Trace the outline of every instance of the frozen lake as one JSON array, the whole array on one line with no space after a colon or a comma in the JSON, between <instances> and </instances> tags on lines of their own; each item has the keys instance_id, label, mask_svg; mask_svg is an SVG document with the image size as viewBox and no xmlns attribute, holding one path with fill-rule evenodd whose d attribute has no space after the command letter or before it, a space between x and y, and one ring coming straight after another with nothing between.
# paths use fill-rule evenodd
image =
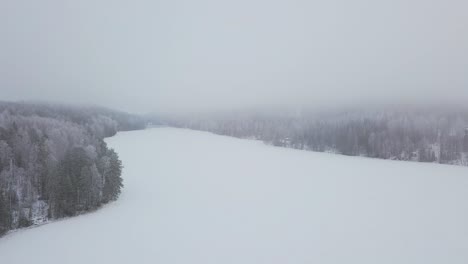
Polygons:
<instances>
[{"instance_id":1,"label":"frozen lake","mask_svg":"<svg viewBox=\"0 0 468 264\"><path fill-rule=\"evenodd\" d=\"M443 165L388 161L301 151L267 146L260 142L236 139L202 132L171 128L158 128L149 130L120 133L106 142L119 153L125 167L123 174L125 187L120 199L97 212L10 234L0 240L0 264L70 264L107 263L111 264L148 263L221 264L228 263L251 264L337 263L376 264L393 264L468 263L468 168Z\"/></svg>"}]
</instances>

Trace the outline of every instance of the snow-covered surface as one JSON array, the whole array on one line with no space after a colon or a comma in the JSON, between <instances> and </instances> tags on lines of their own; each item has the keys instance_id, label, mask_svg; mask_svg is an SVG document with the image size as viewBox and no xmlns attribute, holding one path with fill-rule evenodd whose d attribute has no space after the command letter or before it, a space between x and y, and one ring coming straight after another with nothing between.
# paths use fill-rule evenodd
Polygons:
<instances>
[{"instance_id":1,"label":"snow-covered surface","mask_svg":"<svg viewBox=\"0 0 468 264\"><path fill-rule=\"evenodd\" d=\"M134 263L255 264L334 263L379 264L386 263L393 264L468 263L468 169L463 167L378 160L302 151L268 146L256 141L243 140L194 131L169 128L158 128L142 131L120 133L107 141L120 155L125 166L124 172L125 190L120 199L97 212L10 234L0 240L0 264L84 264L93 263L124 264Z\"/></svg>"}]
</instances>

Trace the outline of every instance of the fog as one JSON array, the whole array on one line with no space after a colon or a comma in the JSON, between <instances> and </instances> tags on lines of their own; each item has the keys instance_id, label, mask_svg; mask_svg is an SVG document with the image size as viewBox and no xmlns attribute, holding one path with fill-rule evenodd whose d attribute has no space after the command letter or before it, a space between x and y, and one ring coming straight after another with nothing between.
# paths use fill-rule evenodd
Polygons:
<instances>
[{"instance_id":1,"label":"fog","mask_svg":"<svg viewBox=\"0 0 468 264\"><path fill-rule=\"evenodd\" d=\"M312 106L316 107L392 103L418 104L431 102L462 103L468 99L468 2L463 0L405 0L383 1L359 0L354 1L338 0L327 1L259 0L220 1L210 0L133 1L109 0L53 1L9 0L0 2L0 100L41 100L74 103L97 104L133 112L216 110L253 107L290 106Z\"/></svg>"}]
</instances>

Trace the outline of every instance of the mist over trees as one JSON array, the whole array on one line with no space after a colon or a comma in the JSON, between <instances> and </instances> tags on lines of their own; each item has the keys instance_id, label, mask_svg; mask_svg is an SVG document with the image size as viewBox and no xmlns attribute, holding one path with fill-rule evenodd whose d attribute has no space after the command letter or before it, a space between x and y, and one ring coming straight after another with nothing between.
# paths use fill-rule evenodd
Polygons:
<instances>
[{"instance_id":1,"label":"mist over trees","mask_svg":"<svg viewBox=\"0 0 468 264\"><path fill-rule=\"evenodd\" d=\"M149 119L155 125L160 124L213 132L222 135L261 140L271 145L306 150L385 159L430 162L468 166L468 110L459 108L361 109L321 112L301 110L293 111L246 111L186 116L164 116L142 117L98 107L78 107L25 103L12 103L0 102L0 234L14 229L42 223L48 220L71 216L94 209L118 198L123 184L121 177L122 165L116 152L107 147L103 139L115 135L117 131L143 129Z\"/></svg>"},{"instance_id":2,"label":"mist over trees","mask_svg":"<svg viewBox=\"0 0 468 264\"><path fill-rule=\"evenodd\" d=\"M96 209L103 204L117 199L123 185L121 177L122 164L115 152L107 147L104 138L115 135L119 131L145 128L145 122L137 116L96 107L69 107L57 105L0 102L0 235L10 230L42 223L50 219L65 217Z\"/></svg>"},{"instance_id":3,"label":"mist over trees","mask_svg":"<svg viewBox=\"0 0 468 264\"><path fill-rule=\"evenodd\" d=\"M330 152L353 156L363 156L384 159L417 161L422 162L433 162L468 166L468 110L452 108L428 108L420 108L396 109L392 108L378 109L350 109L346 111L315 112L311 111L269 111L248 111L185 117L158 118L169 125L212 132L217 134L243 138L259 139L271 145L322 152Z\"/></svg>"}]
</instances>

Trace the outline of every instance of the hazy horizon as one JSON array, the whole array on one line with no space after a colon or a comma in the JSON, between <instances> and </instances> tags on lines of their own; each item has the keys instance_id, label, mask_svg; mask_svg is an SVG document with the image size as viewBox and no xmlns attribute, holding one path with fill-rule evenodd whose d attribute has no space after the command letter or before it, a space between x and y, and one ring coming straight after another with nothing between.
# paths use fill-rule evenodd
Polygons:
<instances>
[{"instance_id":1,"label":"hazy horizon","mask_svg":"<svg viewBox=\"0 0 468 264\"><path fill-rule=\"evenodd\" d=\"M230 1L208 0L0 0L0 262L18 264L166 263L175 264L266 263L270 264L329 263L468 264L468 0L240 0Z\"/></svg>"},{"instance_id":2,"label":"hazy horizon","mask_svg":"<svg viewBox=\"0 0 468 264\"><path fill-rule=\"evenodd\" d=\"M86 0L77 2L47 0L43 1L9 1L0 5L0 29L2 44L0 51L0 100L35 100L79 104L94 104L136 113L209 111L269 107L305 107L330 108L386 104L393 105L456 104L462 105L468 98L468 20L466 13L468 1L405 1L377 2L368 0L350 1L265 1L261 0L228 2L206 0L196 1L96 1Z\"/></svg>"}]
</instances>

